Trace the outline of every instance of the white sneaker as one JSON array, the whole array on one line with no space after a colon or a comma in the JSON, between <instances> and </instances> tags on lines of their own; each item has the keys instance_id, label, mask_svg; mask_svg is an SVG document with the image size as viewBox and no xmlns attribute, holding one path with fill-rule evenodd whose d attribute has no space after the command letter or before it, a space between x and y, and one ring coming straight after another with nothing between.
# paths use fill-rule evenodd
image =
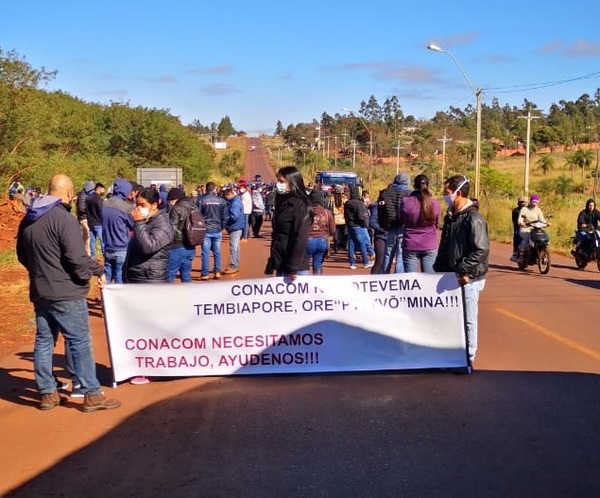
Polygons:
<instances>
[{"instance_id":1,"label":"white sneaker","mask_svg":"<svg viewBox=\"0 0 600 498\"><path fill-rule=\"evenodd\" d=\"M357 269L356 265L350 265L349 269L350 268L352 270L353 270Z\"/></svg>"},{"instance_id":2,"label":"white sneaker","mask_svg":"<svg viewBox=\"0 0 600 498\"><path fill-rule=\"evenodd\" d=\"M364 265L365 270L366 269L371 268L374 266L374 262L370 262Z\"/></svg>"}]
</instances>

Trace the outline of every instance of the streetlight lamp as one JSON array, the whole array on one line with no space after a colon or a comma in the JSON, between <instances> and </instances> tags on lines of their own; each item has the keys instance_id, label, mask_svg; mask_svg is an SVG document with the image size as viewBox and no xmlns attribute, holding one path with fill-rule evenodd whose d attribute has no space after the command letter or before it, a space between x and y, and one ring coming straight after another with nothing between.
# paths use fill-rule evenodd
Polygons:
<instances>
[{"instance_id":1,"label":"streetlight lamp","mask_svg":"<svg viewBox=\"0 0 600 498\"><path fill-rule=\"evenodd\" d=\"M452 59L462 74L468 85L476 97L476 145L475 168L475 182L474 184L475 190L474 194L475 198L479 198L480 182L481 141L481 109L482 105L481 101L482 97L482 88L475 88L455 56L450 52L434 44L430 44L426 47L430 50L437 52L442 52L448 54Z\"/></svg>"},{"instance_id":2,"label":"streetlight lamp","mask_svg":"<svg viewBox=\"0 0 600 498\"><path fill-rule=\"evenodd\" d=\"M361 116L356 113L350 109L346 108L342 108L342 111L347 112L351 115L359 119L359 120L363 126L369 134L369 143L370 147L369 158L369 180L368 178L369 189L371 189L372 178L373 168L373 133L372 129L368 126Z\"/></svg>"}]
</instances>

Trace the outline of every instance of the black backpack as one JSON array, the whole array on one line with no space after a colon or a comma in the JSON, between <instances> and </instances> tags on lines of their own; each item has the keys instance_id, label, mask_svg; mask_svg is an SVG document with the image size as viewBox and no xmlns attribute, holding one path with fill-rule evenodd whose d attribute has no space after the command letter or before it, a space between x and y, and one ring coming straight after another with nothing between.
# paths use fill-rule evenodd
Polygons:
<instances>
[{"instance_id":1,"label":"black backpack","mask_svg":"<svg viewBox=\"0 0 600 498\"><path fill-rule=\"evenodd\" d=\"M204 217L200 211L195 206L194 208L189 209L186 218L183 231L183 240L185 245L194 247L200 245L202 245L205 239L206 231L206 225Z\"/></svg>"}]
</instances>

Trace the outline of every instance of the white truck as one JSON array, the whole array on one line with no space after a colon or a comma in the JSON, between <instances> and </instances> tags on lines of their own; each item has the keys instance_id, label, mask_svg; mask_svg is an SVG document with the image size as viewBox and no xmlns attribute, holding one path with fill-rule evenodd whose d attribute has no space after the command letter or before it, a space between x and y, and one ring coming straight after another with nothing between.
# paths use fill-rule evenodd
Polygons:
<instances>
[{"instance_id":1,"label":"white truck","mask_svg":"<svg viewBox=\"0 0 600 498\"><path fill-rule=\"evenodd\" d=\"M155 183L158 188L161 184L165 184L168 188L177 187L183 184L182 168L166 168L141 167L137 169L136 182L146 187L148 187Z\"/></svg>"}]
</instances>

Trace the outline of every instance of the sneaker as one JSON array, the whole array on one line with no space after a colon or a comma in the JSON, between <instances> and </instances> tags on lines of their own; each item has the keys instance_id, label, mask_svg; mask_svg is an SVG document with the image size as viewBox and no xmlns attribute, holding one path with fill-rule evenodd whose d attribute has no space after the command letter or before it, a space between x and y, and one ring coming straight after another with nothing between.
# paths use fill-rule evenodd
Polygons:
<instances>
[{"instance_id":1,"label":"sneaker","mask_svg":"<svg viewBox=\"0 0 600 498\"><path fill-rule=\"evenodd\" d=\"M518 260L517 256L513 254L510 258L510 261L513 262L517 262Z\"/></svg>"},{"instance_id":2,"label":"sneaker","mask_svg":"<svg viewBox=\"0 0 600 498\"><path fill-rule=\"evenodd\" d=\"M364 265L365 270L366 269L371 268L374 266L374 261L373 263L372 261Z\"/></svg>"},{"instance_id":3,"label":"sneaker","mask_svg":"<svg viewBox=\"0 0 600 498\"><path fill-rule=\"evenodd\" d=\"M226 275L230 275L238 272L240 271L236 268L232 267L228 267L223 273Z\"/></svg>"},{"instance_id":4,"label":"sneaker","mask_svg":"<svg viewBox=\"0 0 600 498\"><path fill-rule=\"evenodd\" d=\"M115 409L121 406L121 401L114 399L109 399L102 393L97 394L86 394L85 399L83 405L83 412L89 412L101 410Z\"/></svg>"},{"instance_id":5,"label":"sneaker","mask_svg":"<svg viewBox=\"0 0 600 498\"><path fill-rule=\"evenodd\" d=\"M82 398L86 395L80 383L74 383L71 392L70 397L75 398Z\"/></svg>"},{"instance_id":6,"label":"sneaker","mask_svg":"<svg viewBox=\"0 0 600 498\"><path fill-rule=\"evenodd\" d=\"M214 279L216 280L220 280L221 278L221 273L219 272L214 272Z\"/></svg>"},{"instance_id":7,"label":"sneaker","mask_svg":"<svg viewBox=\"0 0 600 498\"><path fill-rule=\"evenodd\" d=\"M352 270L353 270L357 269L357 266L355 265L350 265L349 269L350 268Z\"/></svg>"},{"instance_id":8,"label":"sneaker","mask_svg":"<svg viewBox=\"0 0 600 498\"><path fill-rule=\"evenodd\" d=\"M61 381L57 378L55 377L56 382L57 390L65 391L68 389L69 385L66 383Z\"/></svg>"},{"instance_id":9,"label":"sneaker","mask_svg":"<svg viewBox=\"0 0 600 498\"><path fill-rule=\"evenodd\" d=\"M136 376L130 380L130 383L133 385L141 385L148 384L150 381L147 377L143 376Z\"/></svg>"},{"instance_id":10,"label":"sneaker","mask_svg":"<svg viewBox=\"0 0 600 498\"><path fill-rule=\"evenodd\" d=\"M210 275L201 275L200 280L203 281L208 281L210 277L208 276Z\"/></svg>"},{"instance_id":11,"label":"sneaker","mask_svg":"<svg viewBox=\"0 0 600 498\"><path fill-rule=\"evenodd\" d=\"M57 406L59 406L63 401L62 397L59 395L58 391L51 393L43 394L41 399L40 408L42 410L50 410Z\"/></svg>"}]
</instances>

